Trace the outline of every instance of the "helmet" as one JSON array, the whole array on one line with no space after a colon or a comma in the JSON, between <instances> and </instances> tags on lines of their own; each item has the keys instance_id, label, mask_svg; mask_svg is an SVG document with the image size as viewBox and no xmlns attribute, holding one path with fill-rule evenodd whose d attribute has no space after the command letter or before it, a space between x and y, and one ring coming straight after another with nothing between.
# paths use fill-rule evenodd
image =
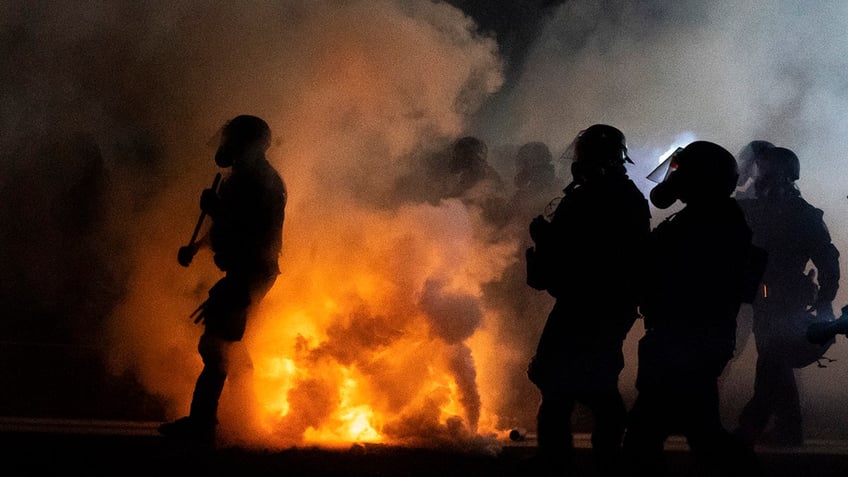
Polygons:
<instances>
[{"instance_id":1,"label":"helmet","mask_svg":"<svg viewBox=\"0 0 848 477\"><path fill-rule=\"evenodd\" d=\"M766 150L762 155L758 157L756 162L758 170L757 175L761 175L766 170L777 175L783 179L791 182L798 181L800 173L800 163L796 154L792 151L786 148L780 147L773 147Z\"/></svg>"},{"instance_id":2,"label":"helmet","mask_svg":"<svg viewBox=\"0 0 848 477\"><path fill-rule=\"evenodd\" d=\"M526 170L541 167L546 167L550 165L552 160L552 155L547 145L542 142L528 142L520 147L516 156L516 165L518 170Z\"/></svg>"},{"instance_id":3,"label":"helmet","mask_svg":"<svg viewBox=\"0 0 848 477\"><path fill-rule=\"evenodd\" d=\"M754 168L757 161L762 157L766 150L775 147L773 143L763 140L753 140L741 149L737 156L738 161L739 173L740 173L737 185L742 186L746 184L748 180L754 176Z\"/></svg>"},{"instance_id":4,"label":"helmet","mask_svg":"<svg viewBox=\"0 0 848 477\"><path fill-rule=\"evenodd\" d=\"M521 146L518 151L515 159L516 165L516 174L514 178L515 185L519 188L533 187L543 183L553 182L555 175L555 168L552 162L552 155L547 145L542 142L530 142Z\"/></svg>"},{"instance_id":5,"label":"helmet","mask_svg":"<svg viewBox=\"0 0 848 477\"><path fill-rule=\"evenodd\" d=\"M259 117L248 115L240 115L227 122L221 130L221 142L215 157L216 163L222 167L228 167L233 164L235 158L249 149L256 146L260 146L263 152L269 148L271 143L271 130L267 123Z\"/></svg>"},{"instance_id":6,"label":"helmet","mask_svg":"<svg viewBox=\"0 0 848 477\"><path fill-rule=\"evenodd\" d=\"M754 178L754 189L757 197L773 197L796 194L797 190L794 183L798 180L800 172L800 164L798 158L793 151L780 147L774 147L768 149L756 162L756 172Z\"/></svg>"},{"instance_id":7,"label":"helmet","mask_svg":"<svg viewBox=\"0 0 848 477\"><path fill-rule=\"evenodd\" d=\"M450 170L453 172L459 172L470 169L478 162L486 160L488 152L486 144L481 140L472 136L465 136L456 141L454 145L450 162Z\"/></svg>"},{"instance_id":8,"label":"helmet","mask_svg":"<svg viewBox=\"0 0 848 477\"><path fill-rule=\"evenodd\" d=\"M249 115L240 115L229 121L224 127L223 131L224 139L228 142L243 144L251 144L257 142L265 143L270 147L271 130L267 123L262 119L258 117Z\"/></svg>"},{"instance_id":9,"label":"helmet","mask_svg":"<svg viewBox=\"0 0 848 477\"><path fill-rule=\"evenodd\" d=\"M761 157L767 149L775 147L773 143L763 140L753 140L741 149L738 155L738 160L740 164L740 168L742 162L754 161Z\"/></svg>"},{"instance_id":10,"label":"helmet","mask_svg":"<svg viewBox=\"0 0 848 477\"><path fill-rule=\"evenodd\" d=\"M586 160L605 165L609 164L618 165L628 162L632 163L627 154L626 140L623 133L615 127L604 124L596 124L580 132L575 141L575 161L581 161Z\"/></svg>"},{"instance_id":11,"label":"helmet","mask_svg":"<svg viewBox=\"0 0 848 477\"><path fill-rule=\"evenodd\" d=\"M669 207L678 199L686 203L729 197L735 189L738 176L738 170L736 161L732 154L717 144L706 141L696 141L686 146L678 155L676 160L677 169L672 172L668 179L654 188L650 194L651 203L662 209Z\"/></svg>"}]
</instances>

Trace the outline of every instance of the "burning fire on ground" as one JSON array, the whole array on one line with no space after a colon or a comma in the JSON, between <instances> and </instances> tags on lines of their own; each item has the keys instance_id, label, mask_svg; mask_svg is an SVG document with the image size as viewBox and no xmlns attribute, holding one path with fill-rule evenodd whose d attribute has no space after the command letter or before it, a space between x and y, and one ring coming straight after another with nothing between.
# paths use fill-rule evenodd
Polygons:
<instances>
[{"instance_id":1,"label":"burning fire on ground","mask_svg":"<svg viewBox=\"0 0 848 477\"><path fill-rule=\"evenodd\" d=\"M458 199L435 205L412 205L381 214L355 212L344 219L355 228L351 235L321 233L326 223L303 224L315 232L314 249L283 261L285 273L256 318L247 344L253 359L258 418L270 438L297 443L342 444L352 442L376 442L420 445L467 443L483 437L493 438L507 429L499 429L490 398L504 392L494 389L503 384L497 369L481 371L481 363L497 366L495 334L498 319L485 309L480 283L495 280L516 254L516 240L481 245L474 237L475 222L480 219ZM332 224L329 230L346 230L339 224Z\"/></svg>"}]
</instances>

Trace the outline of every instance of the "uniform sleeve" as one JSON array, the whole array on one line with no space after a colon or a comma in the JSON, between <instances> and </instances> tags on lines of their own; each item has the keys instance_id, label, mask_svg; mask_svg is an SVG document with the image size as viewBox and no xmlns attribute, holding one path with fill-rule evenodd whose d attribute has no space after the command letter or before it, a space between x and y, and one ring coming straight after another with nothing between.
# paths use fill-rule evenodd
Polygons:
<instances>
[{"instance_id":1,"label":"uniform sleeve","mask_svg":"<svg viewBox=\"0 0 848 477\"><path fill-rule=\"evenodd\" d=\"M818 294L818 301L828 303L832 302L836 295L838 289L840 276L839 259L840 254L832 242L829 232L823 219L823 212L818 209L813 209L808 229L812 235L811 240L812 248L810 252L810 258L817 270L817 274L820 287Z\"/></svg>"}]
</instances>

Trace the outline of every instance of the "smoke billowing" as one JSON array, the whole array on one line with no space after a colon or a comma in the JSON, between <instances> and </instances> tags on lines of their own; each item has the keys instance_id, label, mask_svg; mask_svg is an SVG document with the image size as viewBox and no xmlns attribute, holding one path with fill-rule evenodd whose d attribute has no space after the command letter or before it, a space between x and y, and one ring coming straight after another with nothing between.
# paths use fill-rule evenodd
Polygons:
<instances>
[{"instance_id":1,"label":"smoke billowing","mask_svg":"<svg viewBox=\"0 0 848 477\"><path fill-rule=\"evenodd\" d=\"M516 426L531 427L538 395L523 373L549 309L551 299L522 285L526 222L564 187L565 177L535 198L514 186L514 160L522 143L544 141L557 158L578 131L597 121L616 125L627 134L634 178L647 194L646 175L681 133L717 142L734 152L754 138L794 149L802 161L800 186L804 197L824 211L838 248L845 254L846 206L842 169L848 99L844 81L847 7L838 2L815 2L800 11L795 2L564 2L528 2L515 27L482 28L471 18L499 18L486 1L449 3L382 0L210 4L206 2L8 3L0 9L0 161L4 164L0 304L8 311L0 326L6 341L66 341L99 347L115 373L130 373L166 406L167 418L185 413L200 363L195 348L200 329L188 317L220 274L202 251L188 270L176 265L176 250L188 240L198 213L199 192L212 181L215 133L226 120L241 113L265 117L276 136L268 157L288 182L289 195L280 278L248 330L240 374L245 386L228 386L222 401L222 424L237 438L264 445L378 439L416 444L470 442ZM844 373L845 343L840 340L829 354L841 359L826 368L801 371L806 422L826 433L848 428L842 406L848 398L837 384ZM486 181L460 194L449 193L457 179L447 171L450 144L469 134L488 144L488 159L502 179L501 191ZM754 354L750 342L732 368L726 387L729 420L751 392ZM633 358L621 382L625 395L632 395ZM847 300L840 291L836 310Z\"/></svg>"},{"instance_id":2,"label":"smoke billowing","mask_svg":"<svg viewBox=\"0 0 848 477\"><path fill-rule=\"evenodd\" d=\"M628 170L646 194L653 184L645 180L660 155L683 137L714 141L735 153L753 139L763 139L794 150L801 160L800 191L809 202L822 209L837 248L841 251L843 272L848 249L848 204L846 200L845 161L848 100L844 76L848 36L842 26L848 16L848 6L836 1L811 2L802 7L795 1L717 2L681 1L626 2L616 0L599 2L567 1L555 14L541 34L509 94L498 97L476 124L486 137L499 137L502 142L521 142L532 139L544 140L555 151L563 151L575 133L591 123L610 123L624 130L635 165ZM843 435L848 417L842 410L848 397L841 383L846 371L840 364L848 352L841 338L826 355L839 360L822 370L813 366L799 372L805 429L808 435ZM754 353L753 339L747 339L740 356L731 364L724 384L725 420L732 429L739 411L752 393ZM632 374L636 362L630 360L622 380L624 394L632 394ZM836 313L848 300L844 278L834 306ZM654 209L655 223L668 213Z\"/></svg>"}]
</instances>

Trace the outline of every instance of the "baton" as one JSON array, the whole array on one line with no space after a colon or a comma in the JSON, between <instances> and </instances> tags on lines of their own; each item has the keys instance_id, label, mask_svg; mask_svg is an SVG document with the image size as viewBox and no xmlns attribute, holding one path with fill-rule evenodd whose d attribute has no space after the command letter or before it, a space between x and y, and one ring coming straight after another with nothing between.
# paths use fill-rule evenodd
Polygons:
<instances>
[{"instance_id":1,"label":"baton","mask_svg":"<svg viewBox=\"0 0 848 477\"><path fill-rule=\"evenodd\" d=\"M193 246L196 240L206 215L205 211L201 211L201 213L194 229L194 231L188 244L189 247ZM211 190L216 191L221 178L221 174L220 172L216 174L211 187Z\"/></svg>"}]
</instances>

